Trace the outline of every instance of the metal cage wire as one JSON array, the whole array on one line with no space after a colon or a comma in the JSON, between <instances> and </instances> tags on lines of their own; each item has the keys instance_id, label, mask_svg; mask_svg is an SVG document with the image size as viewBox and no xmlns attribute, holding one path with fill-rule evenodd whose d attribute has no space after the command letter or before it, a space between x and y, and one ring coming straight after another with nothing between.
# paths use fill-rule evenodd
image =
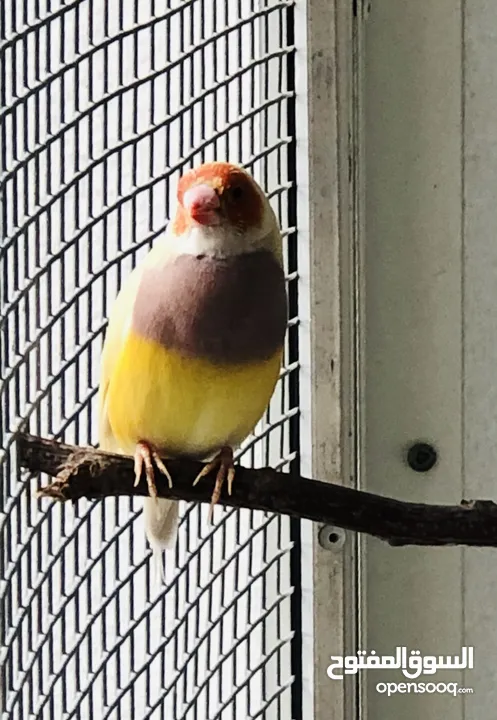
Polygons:
<instances>
[{"instance_id":1,"label":"metal cage wire","mask_svg":"<svg viewBox=\"0 0 497 720\"><path fill-rule=\"evenodd\" d=\"M73 508L34 500L33 491L48 478L30 477L16 465L15 438L19 429L80 444L96 443L95 402L100 354L108 312L123 278L165 230L178 176L187 168L209 159L224 158L245 164L266 189L286 233L286 264L291 312L284 367L270 409L242 450L241 462L287 468L298 463L298 338L295 191L293 1L287 0L5 0L0 6L1 389L2 472L0 573L1 711L8 720L172 718L295 718L299 718L299 525L266 513L217 508L213 527L208 525L204 508L183 504L179 541L173 557L166 557L166 586L157 589L151 576L150 553L143 535L140 503L126 498L80 503Z\"/></svg>"}]
</instances>

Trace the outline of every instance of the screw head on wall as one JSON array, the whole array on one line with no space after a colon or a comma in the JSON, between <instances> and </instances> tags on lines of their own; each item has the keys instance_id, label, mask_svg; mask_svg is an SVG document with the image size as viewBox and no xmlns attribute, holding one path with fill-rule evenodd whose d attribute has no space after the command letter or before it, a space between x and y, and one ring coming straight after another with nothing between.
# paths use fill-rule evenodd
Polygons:
<instances>
[{"instance_id":1,"label":"screw head on wall","mask_svg":"<svg viewBox=\"0 0 497 720\"><path fill-rule=\"evenodd\" d=\"M325 525L320 528L318 536L319 545L327 550L338 551L343 548L346 538L345 530L331 525Z\"/></svg>"},{"instance_id":2,"label":"screw head on wall","mask_svg":"<svg viewBox=\"0 0 497 720\"><path fill-rule=\"evenodd\" d=\"M422 473L427 472L435 466L438 458L437 452L433 445L426 442L415 442L408 448L407 455L407 462L410 468L416 472Z\"/></svg>"}]
</instances>

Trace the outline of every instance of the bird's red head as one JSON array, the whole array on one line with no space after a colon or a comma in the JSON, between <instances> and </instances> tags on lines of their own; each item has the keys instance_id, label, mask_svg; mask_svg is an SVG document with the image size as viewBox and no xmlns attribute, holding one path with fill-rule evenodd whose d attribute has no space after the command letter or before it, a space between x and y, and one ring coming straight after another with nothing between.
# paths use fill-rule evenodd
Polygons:
<instances>
[{"instance_id":1,"label":"bird's red head","mask_svg":"<svg viewBox=\"0 0 497 720\"><path fill-rule=\"evenodd\" d=\"M264 215L264 200L257 185L251 176L241 168L226 162L210 162L189 171L182 176L178 185L178 208L173 228L176 235L181 235L193 224L212 227L222 224L232 225L239 233L260 225Z\"/></svg>"}]
</instances>

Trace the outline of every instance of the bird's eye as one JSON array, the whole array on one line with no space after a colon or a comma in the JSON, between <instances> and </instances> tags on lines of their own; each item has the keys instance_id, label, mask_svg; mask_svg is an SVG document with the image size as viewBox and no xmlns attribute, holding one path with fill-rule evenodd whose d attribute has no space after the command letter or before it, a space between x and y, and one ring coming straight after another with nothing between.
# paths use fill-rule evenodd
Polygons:
<instances>
[{"instance_id":1,"label":"bird's eye","mask_svg":"<svg viewBox=\"0 0 497 720\"><path fill-rule=\"evenodd\" d=\"M230 195L232 199L236 201L240 200L243 196L244 192L241 186L237 185L236 185L230 189Z\"/></svg>"}]
</instances>

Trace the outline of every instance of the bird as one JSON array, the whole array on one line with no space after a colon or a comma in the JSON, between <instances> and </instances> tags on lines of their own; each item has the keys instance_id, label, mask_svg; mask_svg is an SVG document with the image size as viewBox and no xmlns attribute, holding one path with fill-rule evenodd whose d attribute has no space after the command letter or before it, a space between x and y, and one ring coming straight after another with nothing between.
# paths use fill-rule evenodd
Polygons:
<instances>
[{"instance_id":1,"label":"bird","mask_svg":"<svg viewBox=\"0 0 497 720\"><path fill-rule=\"evenodd\" d=\"M144 470L150 496L144 499L144 531L160 568L163 550L174 547L178 530L178 502L156 497L155 472L163 473L172 485L166 458L185 457L207 462L195 483L216 469L216 480L211 502L211 514L225 481L230 494L235 472L233 453L254 429L270 402L282 366L288 310L281 229L268 198L251 174L242 167L225 161L211 161L188 170L178 180L176 210L164 233L123 284L111 310L102 352L99 392L99 448L134 456L135 483L140 482Z\"/></svg>"}]
</instances>

